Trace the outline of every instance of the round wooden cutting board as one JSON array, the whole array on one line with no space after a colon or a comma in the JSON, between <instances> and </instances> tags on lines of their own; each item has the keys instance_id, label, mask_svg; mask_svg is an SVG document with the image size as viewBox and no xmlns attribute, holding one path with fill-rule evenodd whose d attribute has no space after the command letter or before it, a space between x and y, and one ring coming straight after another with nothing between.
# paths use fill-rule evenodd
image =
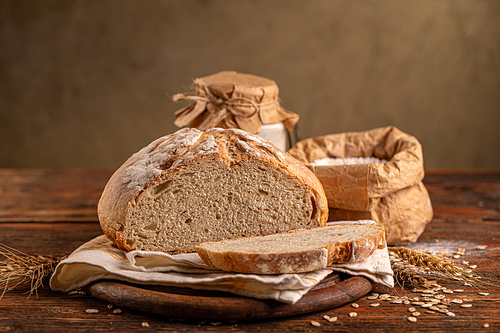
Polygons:
<instances>
[{"instance_id":1,"label":"round wooden cutting board","mask_svg":"<svg viewBox=\"0 0 500 333\"><path fill-rule=\"evenodd\" d=\"M229 293L206 291L183 288L133 285L115 281L99 281L86 287L86 291L95 297L116 306L176 318L219 320L229 321L283 317L319 311L339 306L353 301L365 295L372 290L373 285L371 281L366 278L358 276L349 276L333 273L312 289L295 304L287 304L271 300L262 300L234 295Z\"/></svg>"}]
</instances>

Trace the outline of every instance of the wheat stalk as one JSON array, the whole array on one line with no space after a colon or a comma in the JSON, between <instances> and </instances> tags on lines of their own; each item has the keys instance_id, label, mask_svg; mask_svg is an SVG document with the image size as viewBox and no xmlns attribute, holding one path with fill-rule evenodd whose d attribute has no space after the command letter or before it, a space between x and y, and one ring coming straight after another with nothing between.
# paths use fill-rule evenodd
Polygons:
<instances>
[{"instance_id":1,"label":"wheat stalk","mask_svg":"<svg viewBox=\"0 0 500 333\"><path fill-rule=\"evenodd\" d=\"M428 280L427 277L431 277L442 282L464 282L474 286L488 286L497 284L481 280L481 276L472 273L472 270L468 269L456 264L451 260L443 256L428 253L418 250L411 249L403 247L393 247L388 249L391 255L391 265L393 269L396 282L403 286L406 282L414 285L418 285L427 288L434 286L438 286L436 282Z\"/></svg>"},{"instance_id":2,"label":"wheat stalk","mask_svg":"<svg viewBox=\"0 0 500 333\"><path fill-rule=\"evenodd\" d=\"M408 283L411 285L416 285L421 286L426 288L430 288L434 286L435 282L429 280L423 276L418 270L414 269L409 269L408 265L398 264L393 264L392 267L394 274L394 278L397 283L403 288L406 283Z\"/></svg>"},{"instance_id":3,"label":"wheat stalk","mask_svg":"<svg viewBox=\"0 0 500 333\"><path fill-rule=\"evenodd\" d=\"M0 253L5 259L0 262L0 291L1 289L0 300L2 299L6 291L22 285L30 285L29 298L34 292L38 298L37 289L43 285L43 281L52 274L57 264L64 259L52 256L29 255L0 243Z\"/></svg>"},{"instance_id":4,"label":"wheat stalk","mask_svg":"<svg viewBox=\"0 0 500 333\"><path fill-rule=\"evenodd\" d=\"M389 251L401 259L407 261L408 263L421 268L426 268L432 271L447 274L461 275L465 274L463 268L455 264L447 258L440 256L423 252L419 250L415 250L407 248L401 247L397 247L395 248L390 248Z\"/></svg>"}]
</instances>

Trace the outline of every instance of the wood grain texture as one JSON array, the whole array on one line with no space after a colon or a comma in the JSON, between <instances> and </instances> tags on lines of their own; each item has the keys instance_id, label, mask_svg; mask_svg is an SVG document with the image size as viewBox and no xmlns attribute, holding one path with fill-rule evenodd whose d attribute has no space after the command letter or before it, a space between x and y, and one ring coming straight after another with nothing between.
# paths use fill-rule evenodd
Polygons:
<instances>
[{"instance_id":1,"label":"wood grain texture","mask_svg":"<svg viewBox=\"0 0 500 333\"><path fill-rule=\"evenodd\" d=\"M105 185L114 171L108 170L86 170L82 169L60 170L36 169L0 169L0 222L88 222L97 221L97 204Z\"/></svg>"},{"instance_id":2,"label":"wood grain texture","mask_svg":"<svg viewBox=\"0 0 500 333\"><path fill-rule=\"evenodd\" d=\"M111 331L128 332L174 331L179 332L207 331L238 332L262 331L269 332L322 332L368 331L373 332L405 331L422 332L500 332L500 289L483 290L489 292L488 296L478 295L479 290L468 286L458 285L465 292L450 294L451 298L466 298L471 300L472 308L462 308L457 304L450 305L450 309L457 314L454 318L441 314L427 314L423 312L416 323L407 322L408 306L381 301L378 307L369 306L375 301L363 298L356 300L360 307L355 309L349 304L326 310L284 318L232 321L222 320L216 321L182 320L173 316L157 315L141 311L122 308L123 313L115 315L106 302L87 295L71 295L51 291L46 284L38 293L38 297L27 297L25 288L7 292L0 302L0 332L107 332ZM99 188L103 187L110 172L96 171L65 171L60 174L54 171L26 170L0 170L1 189L10 188L18 199L10 198L11 211L20 206L29 213L47 207L47 211L53 210L57 222L48 221L27 223L30 218L23 219L21 213L16 221L0 223L0 242L28 253L53 254L59 256L66 255L83 243L102 233L97 220L75 223L72 213L65 222L60 206L78 211L82 207L92 207L91 202L97 203ZM435 211L435 216L417 243L410 245L415 248L454 251L461 247L466 249L465 255L460 258L478 266L475 271L499 277L500 268L500 171L473 171L442 171L428 172L424 182L428 188ZM86 175L86 188L72 189L74 197L83 199L66 199L52 190L37 194L31 192L43 187L50 188L48 180L66 179L67 184L81 184L81 174ZM411 297L419 295L412 292L412 288L388 288L376 285L372 292ZM30 177L30 183L38 185L26 187L22 190L16 188L23 177ZM337 316L338 320L332 324L323 319L324 315ZM3 217L5 204L5 192L1 192L1 204ZM85 313L85 309L98 309L98 314ZM53 189L64 189L63 184L56 184ZM320 322L320 327L311 326L311 321ZM487 245L486 250L477 249L477 245ZM357 317L350 317L349 312L357 312ZM147 322L150 327L143 327L142 322ZM489 329L482 328L487 322Z\"/></svg>"},{"instance_id":3,"label":"wood grain texture","mask_svg":"<svg viewBox=\"0 0 500 333\"><path fill-rule=\"evenodd\" d=\"M223 320L227 321L240 320L279 318L319 311L343 305L354 301L370 292L373 286L369 279L362 277L345 277L342 281L338 274L332 274L305 295L295 304L286 304L275 301L261 300L243 297L238 297L228 294L216 294L203 292L187 295L179 288L168 288L168 290L150 290L141 286L134 286L112 281L101 281L93 284L84 289L95 297L114 305L135 310L140 310L155 314L180 318L216 320Z\"/></svg>"}]
</instances>

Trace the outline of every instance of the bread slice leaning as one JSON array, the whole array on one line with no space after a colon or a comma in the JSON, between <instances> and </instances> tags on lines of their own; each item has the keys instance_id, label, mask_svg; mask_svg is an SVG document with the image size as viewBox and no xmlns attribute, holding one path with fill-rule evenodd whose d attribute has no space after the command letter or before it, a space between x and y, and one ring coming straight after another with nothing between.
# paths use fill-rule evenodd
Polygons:
<instances>
[{"instance_id":1,"label":"bread slice leaning","mask_svg":"<svg viewBox=\"0 0 500 333\"><path fill-rule=\"evenodd\" d=\"M274 274L307 272L326 268L334 263L343 263L360 261L371 255L376 249L385 247L385 233L383 225L371 224L355 224L349 223L309 229L303 229L293 230L277 234L201 243L196 246L196 250L202 259L209 267L234 272L258 274Z\"/></svg>"}]
</instances>

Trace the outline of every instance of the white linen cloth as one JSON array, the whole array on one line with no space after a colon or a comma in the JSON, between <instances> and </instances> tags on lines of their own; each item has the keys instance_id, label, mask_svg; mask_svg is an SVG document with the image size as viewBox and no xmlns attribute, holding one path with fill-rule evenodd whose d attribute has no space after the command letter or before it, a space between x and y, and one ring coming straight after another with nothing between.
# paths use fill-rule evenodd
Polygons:
<instances>
[{"instance_id":1,"label":"white linen cloth","mask_svg":"<svg viewBox=\"0 0 500 333\"><path fill-rule=\"evenodd\" d=\"M50 285L53 290L67 292L84 286L92 282L105 279L125 281L130 283L182 287L196 289L224 291L244 296L262 299L271 299L286 303L293 304L328 275L332 273L333 269L325 269L312 272L293 274L263 275L232 273L211 269L206 265L196 253L170 255L162 252L140 251L133 251L127 252L119 249L104 234L82 245L67 258L58 264L50 280ZM334 270L343 272L353 275L362 275L376 282L392 287L394 283L387 248L376 250L372 256L360 262L335 265Z\"/></svg>"}]
</instances>

